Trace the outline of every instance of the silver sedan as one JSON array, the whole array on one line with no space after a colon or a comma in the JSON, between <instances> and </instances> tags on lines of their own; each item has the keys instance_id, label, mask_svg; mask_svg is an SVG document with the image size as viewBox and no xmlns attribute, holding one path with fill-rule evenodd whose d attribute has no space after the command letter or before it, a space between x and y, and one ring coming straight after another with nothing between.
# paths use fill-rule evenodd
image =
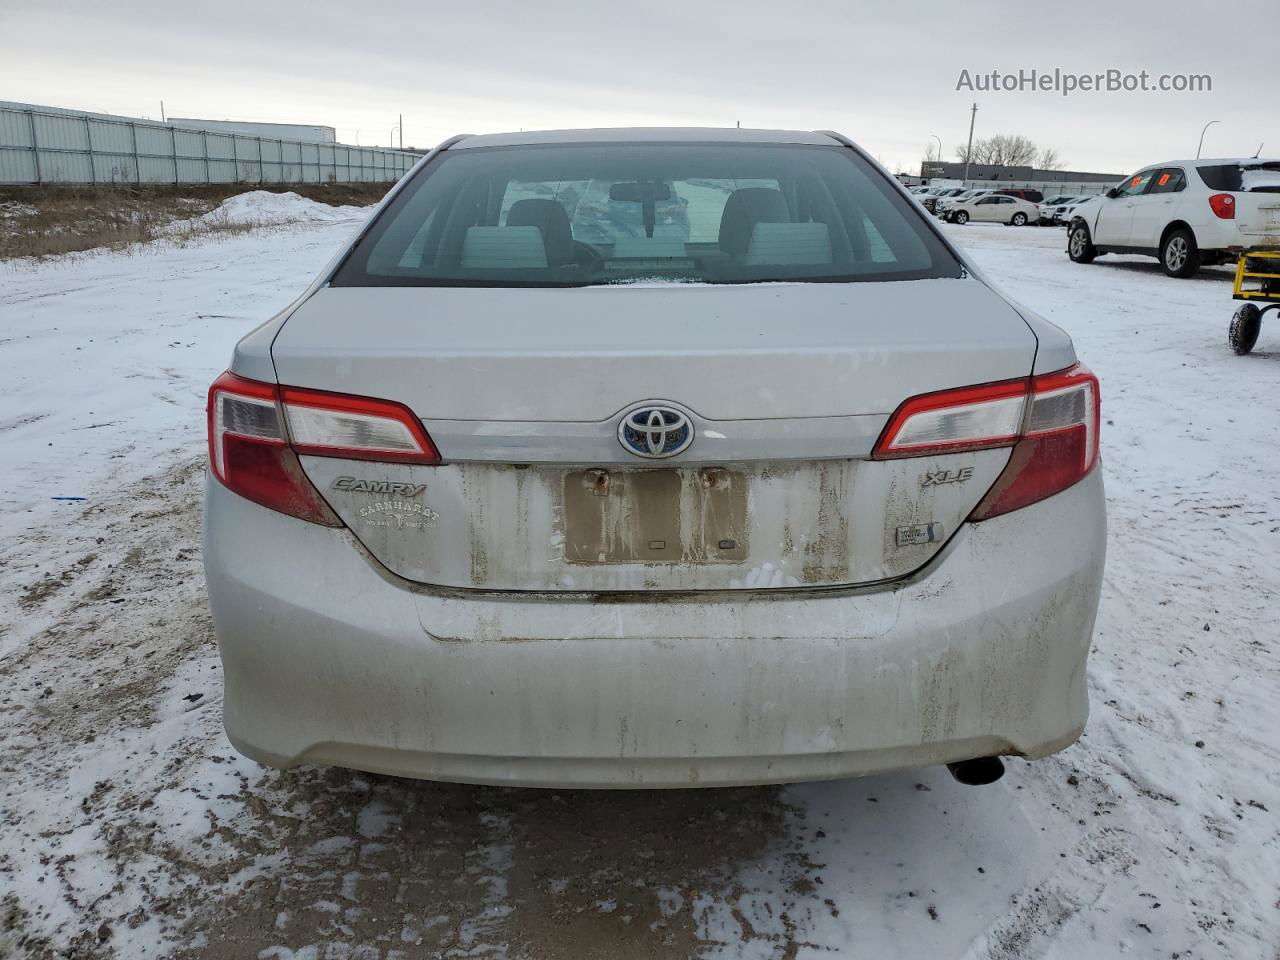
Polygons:
<instances>
[{"instance_id":1,"label":"silver sedan","mask_svg":"<svg viewBox=\"0 0 1280 960\"><path fill-rule=\"evenodd\" d=\"M272 766L320 763L433 779L546 786L636 787L741 784L841 777L946 762L967 783L994 780L1003 754L1040 758L1074 742L1088 716L1085 668L1100 590L1105 534L1097 379L1078 362L1068 335L996 291L868 154L835 133L650 128L456 137L430 154L390 193L362 231L293 305L245 338L211 389L204 562L225 675L225 728L238 750Z\"/></svg>"}]
</instances>

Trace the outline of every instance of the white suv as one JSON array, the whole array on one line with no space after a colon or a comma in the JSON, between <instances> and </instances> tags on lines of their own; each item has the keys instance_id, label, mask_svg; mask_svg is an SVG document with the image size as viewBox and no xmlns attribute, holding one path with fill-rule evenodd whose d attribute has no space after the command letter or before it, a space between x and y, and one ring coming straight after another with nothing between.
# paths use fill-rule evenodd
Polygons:
<instances>
[{"instance_id":1,"label":"white suv","mask_svg":"<svg viewBox=\"0 0 1280 960\"><path fill-rule=\"evenodd\" d=\"M1102 253L1131 253L1158 257L1167 275L1182 278L1193 276L1202 265L1233 260L1242 250L1257 246L1280 244L1280 161L1253 158L1241 160L1197 160L1166 163L1144 168L1104 194L1077 207L1070 217L1068 233L1068 254L1073 261L1086 264Z\"/></svg>"}]
</instances>

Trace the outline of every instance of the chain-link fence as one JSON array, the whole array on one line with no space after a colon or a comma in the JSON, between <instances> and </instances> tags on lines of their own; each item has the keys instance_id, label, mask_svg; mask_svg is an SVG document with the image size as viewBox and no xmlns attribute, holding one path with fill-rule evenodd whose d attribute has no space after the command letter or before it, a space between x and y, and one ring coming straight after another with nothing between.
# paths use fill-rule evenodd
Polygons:
<instances>
[{"instance_id":1,"label":"chain-link fence","mask_svg":"<svg viewBox=\"0 0 1280 960\"><path fill-rule=\"evenodd\" d=\"M276 184L336 182L386 182L398 180L419 158L416 153L324 142L299 141L209 130L183 128L152 121L0 101L0 184L187 184L218 183Z\"/></svg>"}]
</instances>

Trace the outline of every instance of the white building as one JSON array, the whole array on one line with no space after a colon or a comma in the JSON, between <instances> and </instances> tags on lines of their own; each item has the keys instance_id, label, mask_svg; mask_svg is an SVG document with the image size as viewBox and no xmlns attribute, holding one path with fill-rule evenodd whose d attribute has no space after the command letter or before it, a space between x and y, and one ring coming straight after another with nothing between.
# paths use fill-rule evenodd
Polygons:
<instances>
[{"instance_id":1,"label":"white building","mask_svg":"<svg viewBox=\"0 0 1280 960\"><path fill-rule=\"evenodd\" d=\"M266 123L226 120L210 120L190 118L168 117L167 122L175 127L204 130L239 133L273 139L312 142L336 143L336 129L330 126L280 123Z\"/></svg>"}]
</instances>

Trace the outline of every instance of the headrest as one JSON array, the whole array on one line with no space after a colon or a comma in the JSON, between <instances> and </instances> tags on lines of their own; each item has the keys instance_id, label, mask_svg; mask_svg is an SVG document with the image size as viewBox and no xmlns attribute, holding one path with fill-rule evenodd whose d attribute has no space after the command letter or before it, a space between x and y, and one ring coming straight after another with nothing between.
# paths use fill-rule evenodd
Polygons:
<instances>
[{"instance_id":1,"label":"headrest","mask_svg":"<svg viewBox=\"0 0 1280 960\"><path fill-rule=\"evenodd\" d=\"M747 265L824 265L832 263L832 254L829 229L827 224L819 222L799 223L762 223L755 224L743 263Z\"/></svg>"},{"instance_id":2,"label":"headrest","mask_svg":"<svg viewBox=\"0 0 1280 960\"><path fill-rule=\"evenodd\" d=\"M574 246L569 217L563 206L555 200L534 198L516 201L508 211L506 223L508 227L533 226L541 232L548 261L553 264L568 263L574 259Z\"/></svg>"},{"instance_id":3,"label":"headrest","mask_svg":"<svg viewBox=\"0 0 1280 960\"><path fill-rule=\"evenodd\" d=\"M466 269L517 269L544 268L548 266L546 250L540 230L533 226L472 226L467 229L462 247L461 266Z\"/></svg>"},{"instance_id":4,"label":"headrest","mask_svg":"<svg viewBox=\"0 0 1280 960\"><path fill-rule=\"evenodd\" d=\"M753 187L738 189L730 194L723 209L719 232L719 246L723 252L733 255L745 254L755 225L762 222L783 223L791 220L784 196L778 189Z\"/></svg>"}]
</instances>

